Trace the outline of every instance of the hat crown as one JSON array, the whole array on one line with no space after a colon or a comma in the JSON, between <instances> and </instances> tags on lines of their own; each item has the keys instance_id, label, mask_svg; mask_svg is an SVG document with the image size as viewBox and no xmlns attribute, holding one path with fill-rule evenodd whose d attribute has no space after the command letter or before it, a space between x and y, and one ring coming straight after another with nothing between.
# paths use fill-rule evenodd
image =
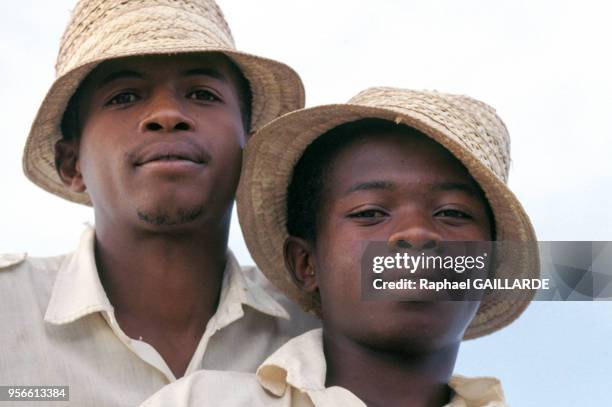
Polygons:
<instances>
[{"instance_id":1,"label":"hat crown","mask_svg":"<svg viewBox=\"0 0 612 407\"><path fill-rule=\"evenodd\" d=\"M349 100L349 104L359 105L393 110L399 113L417 114L422 116L444 128L445 133L449 131L454 140L462 146L487 167L502 181L507 182L510 162L510 139L506 126L492 107L482 102L466 96L449 94L432 91L418 91L403 89L379 87L364 90Z\"/></svg>"},{"instance_id":2,"label":"hat crown","mask_svg":"<svg viewBox=\"0 0 612 407\"><path fill-rule=\"evenodd\" d=\"M191 47L195 50L205 46L235 49L234 41L229 27L221 10L213 0L80 0L75 8L68 25L62 37L56 65L56 75L59 77L72 70L87 63L113 57L128 55L146 54L148 49L178 49L185 50Z\"/></svg>"}]
</instances>

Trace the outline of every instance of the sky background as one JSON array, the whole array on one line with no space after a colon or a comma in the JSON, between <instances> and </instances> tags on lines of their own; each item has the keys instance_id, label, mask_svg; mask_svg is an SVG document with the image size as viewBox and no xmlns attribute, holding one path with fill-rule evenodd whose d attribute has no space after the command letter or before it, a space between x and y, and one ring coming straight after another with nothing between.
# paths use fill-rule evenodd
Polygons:
<instances>
[{"instance_id":1,"label":"sky background","mask_svg":"<svg viewBox=\"0 0 612 407\"><path fill-rule=\"evenodd\" d=\"M507 125L513 141L510 185L531 217L540 240L612 240L612 166L610 159L612 128L612 54L610 50L612 5L601 1L547 1L423 0L405 1L313 0L306 2L274 0L218 0L231 27L239 49L282 61L293 67L304 79L307 106L346 101L360 90L372 86L391 86L468 94L494 106ZM34 187L21 172L21 154L32 119L54 77L54 66L59 40L75 0L22 0L0 3L0 87L1 141L0 252L26 252L35 256L55 255L75 249L84 222L93 222L92 210L63 200ZM467 375L494 375L501 379L511 406L610 406L609 388L612 383L612 302L563 303L533 303L519 320L498 333L463 344L455 371ZM244 264L251 261L234 218L229 244Z\"/></svg>"}]
</instances>

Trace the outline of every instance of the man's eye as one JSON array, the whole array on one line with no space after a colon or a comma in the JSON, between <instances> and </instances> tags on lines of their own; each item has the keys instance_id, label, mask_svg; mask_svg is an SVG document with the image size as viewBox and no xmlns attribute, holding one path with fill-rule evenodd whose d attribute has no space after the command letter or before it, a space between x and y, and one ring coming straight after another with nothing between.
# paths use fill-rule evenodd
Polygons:
<instances>
[{"instance_id":1,"label":"man's eye","mask_svg":"<svg viewBox=\"0 0 612 407\"><path fill-rule=\"evenodd\" d=\"M363 219L376 218L381 218L387 215L386 214L386 213L380 210L376 209L368 209L349 214L349 218L359 218Z\"/></svg>"},{"instance_id":2,"label":"man's eye","mask_svg":"<svg viewBox=\"0 0 612 407\"><path fill-rule=\"evenodd\" d=\"M123 92L116 95L109 100L106 104L107 106L110 105L116 105L132 103L138 100L138 96L134 93L130 92Z\"/></svg>"},{"instance_id":3,"label":"man's eye","mask_svg":"<svg viewBox=\"0 0 612 407\"><path fill-rule=\"evenodd\" d=\"M196 100L213 101L218 101L221 99L212 92L204 89L199 89L189 93L187 96L188 98Z\"/></svg>"},{"instance_id":4,"label":"man's eye","mask_svg":"<svg viewBox=\"0 0 612 407\"><path fill-rule=\"evenodd\" d=\"M465 212L459 210L453 209L447 209L439 211L435 214L437 216L453 218L467 219L471 219L473 217L472 216Z\"/></svg>"}]
</instances>

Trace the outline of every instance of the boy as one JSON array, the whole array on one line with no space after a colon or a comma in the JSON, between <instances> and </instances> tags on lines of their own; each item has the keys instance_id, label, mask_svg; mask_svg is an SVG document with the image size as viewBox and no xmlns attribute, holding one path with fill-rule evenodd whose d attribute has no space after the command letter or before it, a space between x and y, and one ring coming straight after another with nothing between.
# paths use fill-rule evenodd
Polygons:
<instances>
[{"instance_id":1,"label":"boy","mask_svg":"<svg viewBox=\"0 0 612 407\"><path fill-rule=\"evenodd\" d=\"M24 170L29 179L46 190L68 200L93 206L97 226L86 229L75 254L41 259L4 255L0 260L0 320L5 328L0 335L0 384L69 386L70 403L80 406L134 406L165 385L202 368L254 371L265 357L292 336L305 330L308 320L296 311L292 320L282 298L254 268L241 268L227 247L228 231L244 146L250 133L279 115L304 105L303 87L297 74L284 64L237 51L221 11L212 0L181 2L166 0L84 0L78 3L63 37L57 63L57 77L35 119L24 152Z\"/></svg>"},{"instance_id":2,"label":"boy","mask_svg":"<svg viewBox=\"0 0 612 407\"><path fill-rule=\"evenodd\" d=\"M256 376L205 371L164 389L144 405L205 405L215 399L227 406L251 405L284 406L506 406L498 379L451 376L461 340L485 335L505 326L520 315L531 299L501 300L494 292L479 301L434 301L423 293L412 301L364 301L361 297L360 271L365 242L384 241L390 247L425 252L436 251L444 241L535 241L534 231L519 202L505 185L509 161L509 138L504 125L489 106L470 98L433 92L420 92L389 88L371 88L359 94L347 104L322 106L291 113L270 123L255 136L248 147L238 195L238 209L245 238L255 261L275 285L305 308L320 315L324 326L293 339L273 354L259 367ZM538 277L538 256L526 251L515 255L512 262L500 252L495 269L496 277ZM231 381L236 387L229 398L217 384L225 381Z\"/></svg>"}]
</instances>

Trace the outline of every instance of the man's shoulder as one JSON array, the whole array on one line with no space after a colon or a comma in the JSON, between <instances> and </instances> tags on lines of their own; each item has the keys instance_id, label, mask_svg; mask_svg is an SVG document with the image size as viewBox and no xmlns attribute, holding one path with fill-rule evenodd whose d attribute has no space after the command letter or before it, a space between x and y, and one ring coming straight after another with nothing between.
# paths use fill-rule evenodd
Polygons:
<instances>
[{"instance_id":1,"label":"man's shoulder","mask_svg":"<svg viewBox=\"0 0 612 407\"><path fill-rule=\"evenodd\" d=\"M11 272L15 273L24 272L28 270L34 271L49 272L57 271L62 263L68 255L62 255L47 257L34 257L30 256L26 253L0 253L0 276Z\"/></svg>"},{"instance_id":2,"label":"man's shoulder","mask_svg":"<svg viewBox=\"0 0 612 407\"><path fill-rule=\"evenodd\" d=\"M14 267L18 265L23 262L27 257L27 253L0 253L0 271L10 269L8 268Z\"/></svg>"},{"instance_id":3,"label":"man's shoulder","mask_svg":"<svg viewBox=\"0 0 612 407\"><path fill-rule=\"evenodd\" d=\"M3 327L9 327L13 335L0 335L0 346L7 349L17 349L24 350L36 343L42 343L45 333L44 318L52 293L58 271L65 256L49 257L31 257L25 254L0 254L0 320ZM0 363L0 371L5 372L7 364Z\"/></svg>"},{"instance_id":4,"label":"man's shoulder","mask_svg":"<svg viewBox=\"0 0 612 407\"><path fill-rule=\"evenodd\" d=\"M252 287L256 287L260 289L273 298L278 301L285 302L287 298L280 290L269 281L263 273L257 266L251 265L241 265L240 267L244 276L248 280L248 285Z\"/></svg>"},{"instance_id":5,"label":"man's shoulder","mask_svg":"<svg viewBox=\"0 0 612 407\"><path fill-rule=\"evenodd\" d=\"M241 265L241 269L243 274L247 280L250 287L255 287L263 292L277 302L284 306L289 302L288 298L275 286L270 282L258 267L251 265L247 265L245 266Z\"/></svg>"},{"instance_id":6,"label":"man's shoulder","mask_svg":"<svg viewBox=\"0 0 612 407\"><path fill-rule=\"evenodd\" d=\"M263 274L256 266L252 265L244 265L240 264L240 268L243 274L248 281L250 285L254 285L262 288L267 291L274 290L274 288L271 284Z\"/></svg>"},{"instance_id":7,"label":"man's shoulder","mask_svg":"<svg viewBox=\"0 0 612 407\"><path fill-rule=\"evenodd\" d=\"M62 263L66 260L69 255L63 255L47 257L34 257L30 256L26 253L8 253L6 254L0 254L0 289L2 293L0 297L6 300L11 297L10 293L12 292L14 296L24 296L27 291L34 296L42 296L43 293L49 293L52 287ZM7 302L0 299L0 302Z\"/></svg>"},{"instance_id":8,"label":"man's shoulder","mask_svg":"<svg viewBox=\"0 0 612 407\"><path fill-rule=\"evenodd\" d=\"M291 328L292 336L298 335L308 330L320 327L320 320L314 316L302 310L299 305L292 301L282 292L268 280L258 267L251 265L241 266L243 273L249 282L249 285L257 287L281 306L289 315L289 325Z\"/></svg>"}]
</instances>

